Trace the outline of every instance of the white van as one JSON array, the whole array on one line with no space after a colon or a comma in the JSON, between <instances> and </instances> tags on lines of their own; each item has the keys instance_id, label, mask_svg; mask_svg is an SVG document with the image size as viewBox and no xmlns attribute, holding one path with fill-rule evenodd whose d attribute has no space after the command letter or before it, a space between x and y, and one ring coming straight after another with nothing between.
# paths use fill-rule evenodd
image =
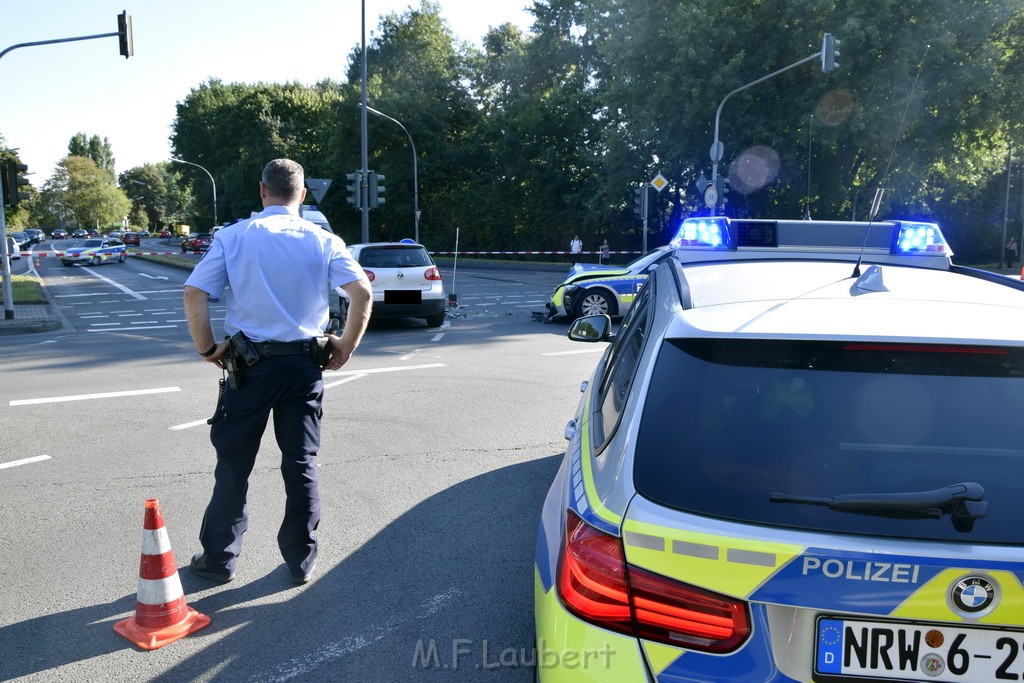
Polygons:
<instances>
[{"instance_id":1,"label":"white van","mask_svg":"<svg viewBox=\"0 0 1024 683\"><path fill-rule=\"evenodd\" d=\"M318 225L329 232L334 232L328 220L321 211L303 204L300 211L300 216L305 219L310 221Z\"/></svg>"}]
</instances>

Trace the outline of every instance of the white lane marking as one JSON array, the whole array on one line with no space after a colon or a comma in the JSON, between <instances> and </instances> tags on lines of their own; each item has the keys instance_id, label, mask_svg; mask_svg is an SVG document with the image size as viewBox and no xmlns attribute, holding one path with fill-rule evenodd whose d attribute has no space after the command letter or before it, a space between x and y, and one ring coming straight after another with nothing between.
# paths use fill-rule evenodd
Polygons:
<instances>
[{"instance_id":1,"label":"white lane marking","mask_svg":"<svg viewBox=\"0 0 1024 683\"><path fill-rule=\"evenodd\" d=\"M196 421L174 426L168 427L169 430L181 430L197 426L209 424L206 419L202 419Z\"/></svg>"},{"instance_id":2,"label":"white lane marking","mask_svg":"<svg viewBox=\"0 0 1024 683\"><path fill-rule=\"evenodd\" d=\"M168 276L155 276L144 273L139 273L141 276L153 279L165 280L169 280Z\"/></svg>"},{"instance_id":3,"label":"white lane marking","mask_svg":"<svg viewBox=\"0 0 1024 683\"><path fill-rule=\"evenodd\" d=\"M40 461L51 459L51 456L47 455L42 455L5 463L0 463L0 469L4 469Z\"/></svg>"},{"instance_id":4,"label":"white lane marking","mask_svg":"<svg viewBox=\"0 0 1024 683\"><path fill-rule=\"evenodd\" d=\"M118 317L140 317L144 315L143 313L120 313L119 312Z\"/></svg>"},{"instance_id":5,"label":"white lane marking","mask_svg":"<svg viewBox=\"0 0 1024 683\"><path fill-rule=\"evenodd\" d=\"M440 333L436 335L431 339L431 342L436 342L440 340L444 335L444 333Z\"/></svg>"},{"instance_id":6,"label":"white lane marking","mask_svg":"<svg viewBox=\"0 0 1024 683\"><path fill-rule=\"evenodd\" d=\"M108 327L112 326L116 327L120 327L122 323L112 322L110 323L93 323L89 326L94 327Z\"/></svg>"},{"instance_id":7,"label":"white lane marking","mask_svg":"<svg viewBox=\"0 0 1024 683\"><path fill-rule=\"evenodd\" d=\"M411 352L400 357L399 360L406 361L419 354L423 349L415 349L411 351Z\"/></svg>"},{"instance_id":8,"label":"white lane marking","mask_svg":"<svg viewBox=\"0 0 1024 683\"><path fill-rule=\"evenodd\" d=\"M326 389L338 386L349 382L358 379L362 378L366 376L365 374L358 374L349 376L337 381L325 384L324 387Z\"/></svg>"},{"instance_id":9,"label":"white lane marking","mask_svg":"<svg viewBox=\"0 0 1024 683\"><path fill-rule=\"evenodd\" d=\"M345 375L353 375L376 374L400 371L446 367L446 365L441 363L428 364L408 366L392 367L367 369L355 371L333 371L334 376Z\"/></svg>"},{"instance_id":10,"label":"white lane marking","mask_svg":"<svg viewBox=\"0 0 1024 683\"><path fill-rule=\"evenodd\" d=\"M146 297L133 291L125 286L107 277L100 274L93 269L87 267L80 269L83 271L94 277L100 279L128 295L140 300L146 300Z\"/></svg>"},{"instance_id":11,"label":"white lane marking","mask_svg":"<svg viewBox=\"0 0 1024 683\"><path fill-rule=\"evenodd\" d=\"M11 400L8 406L34 405L48 403L53 403L116 397L146 395L152 394L176 392L182 391L179 386L139 390L134 390L115 392L106 392L102 393L33 399Z\"/></svg>"},{"instance_id":12,"label":"white lane marking","mask_svg":"<svg viewBox=\"0 0 1024 683\"><path fill-rule=\"evenodd\" d=\"M320 679L334 669L323 670L324 666L342 659L387 637L400 628L405 628L418 621L426 621L442 610L450 607L464 593L458 588L454 587L443 593L437 594L406 614L381 624L368 624L363 632L346 636L340 640L328 643L306 654L291 658L272 670L264 673L252 679L261 683L282 683L299 677ZM317 676L310 676L315 672L319 672ZM232 608L238 608L243 606L236 605Z\"/></svg>"},{"instance_id":13,"label":"white lane marking","mask_svg":"<svg viewBox=\"0 0 1024 683\"><path fill-rule=\"evenodd\" d=\"M98 329L90 329L86 332L110 332L120 330L132 330L132 331L144 329L177 329L177 326L173 325L152 325L144 327L143 326L135 327L129 327L119 326L115 328L108 328L100 330Z\"/></svg>"},{"instance_id":14,"label":"white lane marking","mask_svg":"<svg viewBox=\"0 0 1024 683\"><path fill-rule=\"evenodd\" d=\"M571 351L541 353L542 356L554 356L573 355L603 352L606 347L602 346L592 349L575 350Z\"/></svg>"}]
</instances>

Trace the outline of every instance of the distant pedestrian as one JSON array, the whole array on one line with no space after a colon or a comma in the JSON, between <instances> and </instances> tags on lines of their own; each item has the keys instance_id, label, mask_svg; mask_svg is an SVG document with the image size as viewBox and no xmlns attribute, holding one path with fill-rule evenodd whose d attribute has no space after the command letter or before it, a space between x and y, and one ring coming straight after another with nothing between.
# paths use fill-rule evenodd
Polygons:
<instances>
[{"instance_id":1,"label":"distant pedestrian","mask_svg":"<svg viewBox=\"0 0 1024 683\"><path fill-rule=\"evenodd\" d=\"M1015 237L1010 237L1006 245L1005 252L1005 257L1007 268L1012 268L1017 260L1018 256L1018 244Z\"/></svg>"},{"instance_id":2,"label":"distant pedestrian","mask_svg":"<svg viewBox=\"0 0 1024 683\"><path fill-rule=\"evenodd\" d=\"M582 242L577 234L575 235L570 244L570 248L572 259L573 264L577 263L583 248Z\"/></svg>"},{"instance_id":3,"label":"distant pedestrian","mask_svg":"<svg viewBox=\"0 0 1024 683\"><path fill-rule=\"evenodd\" d=\"M599 262L603 263L607 260L610 255L610 247L606 238L604 240L600 248Z\"/></svg>"}]
</instances>

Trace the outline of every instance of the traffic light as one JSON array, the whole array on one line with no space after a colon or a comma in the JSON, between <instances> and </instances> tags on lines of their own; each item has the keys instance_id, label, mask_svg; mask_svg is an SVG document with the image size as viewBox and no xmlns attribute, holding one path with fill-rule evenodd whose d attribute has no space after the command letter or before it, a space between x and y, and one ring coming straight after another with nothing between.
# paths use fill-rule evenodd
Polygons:
<instances>
[{"instance_id":1,"label":"traffic light","mask_svg":"<svg viewBox=\"0 0 1024 683\"><path fill-rule=\"evenodd\" d=\"M641 218L643 217L643 200L644 188L638 187L633 190L634 195L633 206L633 212L636 217Z\"/></svg>"},{"instance_id":2,"label":"traffic light","mask_svg":"<svg viewBox=\"0 0 1024 683\"><path fill-rule=\"evenodd\" d=\"M357 171L346 175L347 202L352 205L357 209L361 209L361 172Z\"/></svg>"},{"instance_id":3,"label":"traffic light","mask_svg":"<svg viewBox=\"0 0 1024 683\"><path fill-rule=\"evenodd\" d=\"M120 50L120 54L127 58L133 56L132 19L125 9L118 17L118 33Z\"/></svg>"},{"instance_id":4,"label":"traffic light","mask_svg":"<svg viewBox=\"0 0 1024 683\"><path fill-rule=\"evenodd\" d=\"M27 171L27 165L11 160L3 162L3 202L5 206L14 207L21 201L30 199L29 194L19 191L20 186L29 185L29 181L19 175Z\"/></svg>"},{"instance_id":5,"label":"traffic light","mask_svg":"<svg viewBox=\"0 0 1024 683\"><path fill-rule=\"evenodd\" d=\"M728 201L727 197L730 187L728 178L723 175L719 175L716 180L716 187L718 200L717 201L717 206L723 207Z\"/></svg>"},{"instance_id":6,"label":"traffic light","mask_svg":"<svg viewBox=\"0 0 1024 683\"><path fill-rule=\"evenodd\" d=\"M386 200L384 196L385 192L385 175L373 171L369 171L368 183L369 185L369 208L375 208L384 204Z\"/></svg>"},{"instance_id":7,"label":"traffic light","mask_svg":"<svg viewBox=\"0 0 1024 683\"><path fill-rule=\"evenodd\" d=\"M836 37L829 33L825 33L823 39L821 56L822 64L822 71L828 73L834 70L840 66L837 60L840 55L839 48L840 42Z\"/></svg>"}]
</instances>

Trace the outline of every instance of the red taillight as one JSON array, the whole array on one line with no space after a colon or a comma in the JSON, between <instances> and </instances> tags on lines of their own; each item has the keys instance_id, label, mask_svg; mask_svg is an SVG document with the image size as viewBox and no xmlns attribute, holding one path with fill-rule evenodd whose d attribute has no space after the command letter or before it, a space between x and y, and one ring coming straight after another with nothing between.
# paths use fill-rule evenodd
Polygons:
<instances>
[{"instance_id":1,"label":"red taillight","mask_svg":"<svg viewBox=\"0 0 1024 683\"><path fill-rule=\"evenodd\" d=\"M733 651L746 640L750 630L745 603L635 568L629 568L629 580L636 616L638 635L644 639L658 641L686 648L720 653Z\"/></svg>"},{"instance_id":2,"label":"red taillight","mask_svg":"<svg viewBox=\"0 0 1024 683\"><path fill-rule=\"evenodd\" d=\"M427 281L438 281L442 279L441 275L437 267L430 267L425 271L424 276Z\"/></svg>"},{"instance_id":3,"label":"red taillight","mask_svg":"<svg viewBox=\"0 0 1024 683\"><path fill-rule=\"evenodd\" d=\"M363 270L367 277L370 282L373 282L375 279L375 274L370 270L368 270L364 268Z\"/></svg>"},{"instance_id":4,"label":"red taillight","mask_svg":"<svg viewBox=\"0 0 1024 683\"><path fill-rule=\"evenodd\" d=\"M572 511L567 511L565 535L558 570L558 591L569 611L584 620L615 631L634 634L625 573L625 563L619 539L602 533L586 524Z\"/></svg>"},{"instance_id":5,"label":"red taillight","mask_svg":"<svg viewBox=\"0 0 1024 683\"><path fill-rule=\"evenodd\" d=\"M689 649L721 653L733 651L747 639L750 629L745 603L707 591L633 567L627 567L619 538L601 532L586 524L571 510L566 512L566 529L558 571L558 591L567 609L579 618L604 628L646 639Z\"/></svg>"}]
</instances>

